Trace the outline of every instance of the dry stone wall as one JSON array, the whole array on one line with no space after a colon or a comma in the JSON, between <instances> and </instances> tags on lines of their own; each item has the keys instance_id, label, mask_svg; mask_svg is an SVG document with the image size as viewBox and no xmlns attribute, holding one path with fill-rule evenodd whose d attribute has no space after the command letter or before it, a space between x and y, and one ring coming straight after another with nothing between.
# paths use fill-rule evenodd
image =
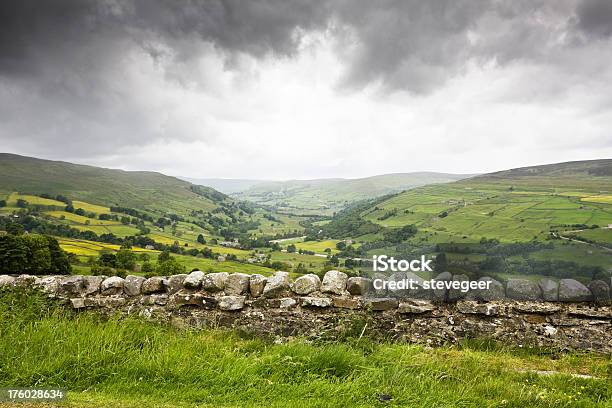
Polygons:
<instances>
[{"instance_id":1,"label":"dry stone wall","mask_svg":"<svg viewBox=\"0 0 612 408\"><path fill-rule=\"evenodd\" d=\"M392 291L374 289L369 278L349 277L342 272L329 270L321 280L317 275L303 275L291 282L288 272L277 272L271 277L238 273L208 273L194 271L189 274L147 278L136 276L119 277L89 276L0 276L0 287L29 286L39 288L49 296L65 302L75 309L140 316L182 327L229 327L279 339L294 336L323 337L330 338L348 335L363 335L436 345L455 342L467 338L487 338L518 346L538 346L569 350L586 350L604 353L612 353L612 311L609 285L603 281L594 281L586 286L573 279L532 281L519 279L511 280L505 285L490 278L480 279L489 282L489 289L465 292L454 289L426 289L417 285L416 289ZM435 278L441 281L464 281L468 278L444 273Z\"/></svg>"}]
</instances>

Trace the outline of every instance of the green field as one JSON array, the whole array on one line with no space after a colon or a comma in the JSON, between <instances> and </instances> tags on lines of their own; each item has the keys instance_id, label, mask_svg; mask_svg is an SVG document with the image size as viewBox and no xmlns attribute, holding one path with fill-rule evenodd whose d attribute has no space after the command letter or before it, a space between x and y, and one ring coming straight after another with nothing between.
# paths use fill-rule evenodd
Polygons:
<instances>
[{"instance_id":1,"label":"green field","mask_svg":"<svg viewBox=\"0 0 612 408\"><path fill-rule=\"evenodd\" d=\"M313 342L298 338L279 344L222 330L182 330L141 320L136 317L103 319L90 312L75 314L49 304L41 297L30 294L3 292L0 296L0 387L61 387L68 391L69 407L140 407L144 406L167 407L355 407L433 407L612 407L611 364L608 356L549 352L535 349L509 349L490 343L471 342L437 348L369 340L368 336L358 339L359 332L344 331L342 340ZM542 375L537 371L553 371L555 375ZM383 403L378 400L384 395L390 400ZM573 373L591 377L576 378Z\"/></svg>"}]
</instances>

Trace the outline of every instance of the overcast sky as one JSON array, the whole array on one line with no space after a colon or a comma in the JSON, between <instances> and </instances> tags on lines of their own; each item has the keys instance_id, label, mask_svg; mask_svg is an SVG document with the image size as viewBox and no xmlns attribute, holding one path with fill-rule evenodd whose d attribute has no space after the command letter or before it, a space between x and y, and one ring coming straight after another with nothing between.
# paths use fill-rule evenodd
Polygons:
<instances>
[{"instance_id":1,"label":"overcast sky","mask_svg":"<svg viewBox=\"0 0 612 408\"><path fill-rule=\"evenodd\" d=\"M329 177L358 177L384 173L428 170L459 173L483 172L535 164L612 157L612 0L381 0L229 0L179 1L8 0L0 2L0 151L130 170L150 170L196 178L212 177L281 179Z\"/></svg>"}]
</instances>

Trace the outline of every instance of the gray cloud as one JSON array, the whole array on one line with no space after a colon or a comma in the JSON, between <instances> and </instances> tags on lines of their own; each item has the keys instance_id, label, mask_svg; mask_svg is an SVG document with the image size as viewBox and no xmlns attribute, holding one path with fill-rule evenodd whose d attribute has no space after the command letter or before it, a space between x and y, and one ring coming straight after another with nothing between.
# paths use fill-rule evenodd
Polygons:
<instances>
[{"instance_id":1,"label":"gray cloud","mask_svg":"<svg viewBox=\"0 0 612 408\"><path fill-rule=\"evenodd\" d=\"M468 72L471 66L530 67L522 77L515 80L512 89L502 88L495 100L529 103L534 101L559 102L578 87L583 98L575 107L606 113L609 109L612 58L610 39L612 35L612 3L607 0L265 0L100 0L1 0L0 4L0 139L16 151L55 157L118 157L118 151L137 150L145 145L170 141L215 143L223 134L218 121L240 121L241 109L223 112L212 102L190 109L179 90L197 85L200 94L214 100L220 86L218 71L203 69L201 60L212 54L223 59L225 71L241 71L240 58L245 55L257 61L297 59L303 42L312 33L323 33L343 67L336 89L356 93L369 86L381 87L384 95L398 91L426 98ZM182 103L188 108L175 112ZM534 71L543 78L531 76Z\"/></svg>"}]
</instances>

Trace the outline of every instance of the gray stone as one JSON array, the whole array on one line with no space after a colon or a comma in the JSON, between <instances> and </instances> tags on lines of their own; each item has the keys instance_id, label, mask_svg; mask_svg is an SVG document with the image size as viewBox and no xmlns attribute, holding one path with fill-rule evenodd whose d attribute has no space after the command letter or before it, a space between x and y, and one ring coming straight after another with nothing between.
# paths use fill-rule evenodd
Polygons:
<instances>
[{"instance_id":1,"label":"gray stone","mask_svg":"<svg viewBox=\"0 0 612 408\"><path fill-rule=\"evenodd\" d=\"M320 278L316 275L312 274L309 274L298 277L293 284L293 291L298 294L302 295L306 295L319 290L321 286L321 282Z\"/></svg>"},{"instance_id":2,"label":"gray stone","mask_svg":"<svg viewBox=\"0 0 612 408\"><path fill-rule=\"evenodd\" d=\"M362 304L361 298L339 297L334 297L333 300L333 306L338 308L347 309L357 309L361 308Z\"/></svg>"},{"instance_id":3,"label":"gray stone","mask_svg":"<svg viewBox=\"0 0 612 408\"><path fill-rule=\"evenodd\" d=\"M165 290L163 282L165 278L155 276L145 280L142 284L142 291L144 294L148 294L162 292Z\"/></svg>"},{"instance_id":4,"label":"gray stone","mask_svg":"<svg viewBox=\"0 0 612 408\"><path fill-rule=\"evenodd\" d=\"M176 293L183 288L183 283L185 279L186 279L188 275L186 274L179 274L177 275L173 275L164 281L164 285L166 286L166 290L169 294L173 294Z\"/></svg>"},{"instance_id":5,"label":"gray stone","mask_svg":"<svg viewBox=\"0 0 612 408\"><path fill-rule=\"evenodd\" d=\"M430 301L424 300L418 300L409 300L399 303L398 310L399 314L420 314L432 311L436 308Z\"/></svg>"},{"instance_id":6,"label":"gray stone","mask_svg":"<svg viewBox=\"0 0 612 408\"><path fill-rule=\"evenodd\" d=\"M397 309L399 304L397 298L375 298L371 299L365 299L365 306L373 311L384 311L388 310Z\"/></svg>"},{"instance_id":7,"label":"gray stone","mask_svg":"<svg viewBox=\"0 0 612 408\"><path fill-rule=\"evenodd\" d=\"M501 300L505 298L505 289L502 283L490 277L481 277L477 282L484 282L488 285L488 289L473 289L469 291L466 297L466 300L475 300L488 302L497 300Z\"/></svg>"},{"instance_id":8,"label":"gray stone","mask_svg":"<svg viewBox=\"0 0 612 408\"><path fill-rule=\"evenodd\" d=\"M242 273L233 273L228 276L225 286L225 290L224 290L227 295L240 295L245 294L249 292L250 275Z\"/></svg>"},{"instance_id":9,"label":"gray stone","mask_svg":"<svg viewBox=\"0 0 612 408\"><path fill-rule=\"evenodd\" d=\"M205 275L204 272L200 271L193 271L184 279L183 284L185 288L192 289L196 290L200 288L201 285Z\"/></svg>"},{"instance_id":10,"label":"gray stone","mask_svg":"<svg viewBox=\"0 0 612 408\"><path fill-rule=\"evenodd\" d=\"M124 293L129 296L137 296L141 294L142 285L145 280L146 279L140 276L129 275L125 278L124 285Z\"/></svg>"},{"instance_id":11,"label":"gray stone","mask_svg":"<svg viewBox=\"0 0 612 408\"><path fill-rule=\"evenodd\" d=\"M75 309L81 309L86 307L86 299L81 297L77 298L74 298L70 299L72 307Z\"/></svg>"},{"instance_id":12,"label":"gray stone","mask_svg":"<svg viewBox=\"0 0 612 408\"><path fill-rule=\"evenodd\" d=\"M322 283L321 288L322 292L327 293L331 293L341 295L346 293L346 287L348 276L344 273L336 270L332 270L325 273Z\"/></svg>"},{"instance_id":13,"label":"gray stone","mask_svg":"<svg viewBox=\"0 0 612 408\"><path fill-rule=\"evenodd\" d=\"M17 277L15 281L15 285L22 286L30 286L34 284L36 280L36 276L24 274L22 274Z\"/></svg>"},{"instance_id":14,"label":"gray stone","mask_svg":"<svg viewBox=\"0 0 612 408\"><path fill-rule=\"evenodd\" d=\"M83 276L83 289L82 293L85 295L91 295L96 294L100 292L101 284L106 277L100 276Z\"/></svg>"},{"instance_id":15,"label":"gray stone","mask_svg":"<svg viewBox=\"0 0 612 408\"><path fill-rule=\"evenodd\" d=\"M67 295L81 295L83 291L84 287L84 281L83 276L75 275L62 279L59 284L59 293Z\"/></svg>"},{"instance_id":16,"label":"gray stone","mask_svg":"<svg viewBox=\"0 0 612 408\"><path fill-rule=\"evenodd\" d=\"M267 279L267 278L262 275L258 274L254 274L250 276L249 286L249 290L252 297L258 297L262 295Z\"/></svg>"},{"instance_id":17,"label":"gray stone","mask_svg":"<svg viewBox=\"0 0 612 408\"><path fill-rule=\"evenodd\" d=\"M41 289L45 293L51 295L56 295L59 290L59 282L60 278L56 276L49 276L45 277L37 277L35 281L35 286Z\"/></svg>"},{"instance_id":18,"label":"gray stone","mask_svg":"<svg viewBox=\"0 0 612 408\"><path fill-rule=\"evenodd\" d=\"M241 310L244 306L245 300L245 296L228 295L221 297L218 305L221 310L230 311Z\"/></svg>"},{"instance_id":19,"label":"gray stone","mask_svg":"<svg viewBox=\"0 0 612 408\"><path fill-rule=\"evenodd\" d=\"M288 309L294 307L297 303L297 301L293 298L282 298L277 300L279 301L278 306L278 307L282 309Z\"/></svg>"},{"instance_id":20,"label":"gray stone","mask_svg":"<svg viewBox=\"0 0 612 408\"><path fill-rule=\"evenodd\" d=\"M387 297L388 293L387 289L381 285L381 282L387 281L388 279L387 275L380 273L375 273L372 278L372 287L370 291L373 296L380 297Z\"/></svg>"},{"instance_id":21,"label":"gray stone","mask_svg":"<svg viewBox=\"0 0 612 408\"><path fill-rule=\"evenodd\" d=\"M0 275L0 287L10 286L14 286L15 282L15 278L8 275Z\"/></svg>"},{"instance_id":22,"label":"gray stone","mask_svg":"<svg viewBox=\"0 0 612 408\"><path fill-rule=\"evenodd\" d=\"M510 279L507 284L506 294L508 298L515 300L534 301L541 300L542 296L540 286L535 282L529 280L523 279Z\"/></svg>"},{"instance_id":23,"label":"gray stone","mask_svg":"<svg viewBox=\"0 0 612 408\"><path fill-rule=\"evenodd\" d=\"M468 300L464 300L457 302L457 310L464 314L479 314L489 316L499 315L499 309L498 305L489 303L480 303L476 301Z\"/></svg>"},{"instance_id":24,"label":"gray stone","mask_svg":"<svg viewBox=\"0 0 612 408\"><path fill-rule=\"evenodd\" d=\"M332 306L332 299L330 298L316 297L302 297L301 300L301 305L304 307L311 307L324 308Z\"/></svg>"},{"instance_id":25,"label":"gray stone","mask_svg":"<svg viewBox=\"0 0 612 408\"><path fill-rule=\"evenodd\" d=\"M605 281L599 280L593 280L588 286L592 294L594 302L600 305L607 305L611 303L610 289L608 285Z\"/></svg>"},{"instance_id":26,"label":"gray stone","mask_svg":"<svg viewBox=\"0 0 612 408\"><path fill-rule=\"evenodd\" d=\"M365 295L370 291L372 283L371 279L363 277L350 277L347 281L347 289L350 294L355 295L361 296Z\"/></svg>"},{"instance_id":27,"label":"gray stone","mask_svg":"<svg viewBox=\"0 0 612 408\"><path fill-rule=\"evenodd\" d=\"M116 276L105 278L101 285L101 295L117 295L123 293L124 279Z\"/></svg>"},{"instance_id":28,"label":"gray stone","mask_svg":"<svg viewBox=\"0 0 612 408\"><path fill-rule=\"evenodd\" d=\"M466 297L468 292L464 292L460 287L459 289L451 288L447 294L447 298L448 302L455 302L462 299ZM464 274L453 275L453 281L464 282L469 281L469 277Z\"/></svg>"},{"instance_id":29,"label":"gray stone","mask_svg":"<svg viewBox=\"0 0 612 408\"><path fill-rule=\"evenodd\" d=\"M435 288L432 291L432 299L438 302L446 302L448 299L448 289L445 287L441 289ZM434 278L435 281L450 282L453 278L451 272L443 272L439 274Z\"/></svg>"},{"instance_id":30,"label":"gray stone","mask_svg":"<svg viewBox=\"0 0 612 408\"><path fill-rule=\"evenodd\" d=\"M559 283L559 301L564 302L571 302L592 301L592 296L591 291L584 285L576 280L572 279L561 279Z\"/></svg>"},{"instance_id":31,"label":"gray stone","mask_svg":"<svg viewBox=\"0 0 612 408\"><path fill-rule=\"evenodd\" d=\"M225 272L220 272L218 273L212 273L206 274L202 280L202 289L211 292L215 292L224 291L225 287L229 274Z\"/></svg>"},{"instance_id":32,"label":"gray stone","mask_svg":"<svg viewBox=\"0 0 612 408\"><path fill-rule=\"evenodd\" d=\"M559 296L558 283L550 278L542 278L538 284L542 291L542 296L545 301L559 301Z\"/></svg>"},{"instance_id":33,"label":"gray stone","mask_svg":"<svg viewBox=\"0 0 612 408\"><path fill-rule=\"evenodd\" d=\"M271 277L267 279L263 292L263 296L267 298L277 297L287 295L290 287L289 278L289 274L286 272L278 271Z\"/></svg>"}]
</instances>

